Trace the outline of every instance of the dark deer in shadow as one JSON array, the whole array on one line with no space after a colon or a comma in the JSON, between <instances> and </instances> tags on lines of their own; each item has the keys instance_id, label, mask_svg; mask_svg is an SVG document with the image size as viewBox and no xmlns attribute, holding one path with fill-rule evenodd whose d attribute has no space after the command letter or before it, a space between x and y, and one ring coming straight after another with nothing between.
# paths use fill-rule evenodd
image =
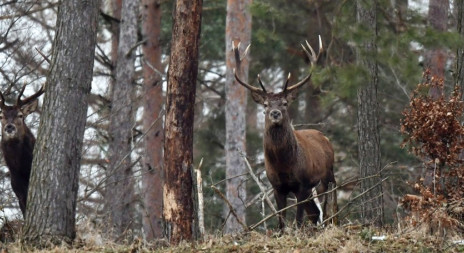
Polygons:
<instances>
[{"instance_id":1,"label":"dark deer in shadow","mask_svg":"<svg viewBox=\"0 0 464 253\"><path fill-rule=\"evenodd\" d=\"M0 107L1 111L0 116L2 128L2 132L1 145L4 159L9 170L12 188L15 194L18 199L20 208L24 218L25 217L29 179L30 175L33 155L33 151L35 143L35 137L25 123L25 117L37 109L38 103L37 98L44 93L44 87L31 96L24 99L20 99L26 87L25 85L20 91L14 105L6 105L4 96L0 91Z\"/></svg>"},{"instance_id":2,"label":"dark deer in shadow","mask_svg":"<svg viewBox=\"0 0 464 253\"><path fill-rule=\"evenodd\" d=\"M298 89L310 80L312 72L301 81L293 85L289 85L290 73L281 92L275 93L267 92L259 76L258 81L261 89L243 82L235 71L235 77L238 82L249 90L254 101L264 106L265 110L265 129L263 140L266 174L273 188L278 210L287 207L287 196L292 192L296 197L298 202L305 200L313 196L312 189L316 187L318 194L325 192L336 184L333 170L334 158L334 153L331 143L322 133L316 130L294 130L289 117L288 106L297 97ZM304 210L312 222L316 224L321 213L314 200L312 200L297 206L296 220L298 226L302 227ZM324 219L335 212L337 208L335 191L331 191L332 209L328 210L327 194L318 198L322 204ZM322 49L322 43L319 36L320 48L318 55L307 42L308 49L302 46L313 66L318 62ZM234 43L234 48L236 64L236 69L240 71L241 60L238 49ZM279 226L282 233L285 226L285 210L279 217Z\"/></svg>"}]
</instances>

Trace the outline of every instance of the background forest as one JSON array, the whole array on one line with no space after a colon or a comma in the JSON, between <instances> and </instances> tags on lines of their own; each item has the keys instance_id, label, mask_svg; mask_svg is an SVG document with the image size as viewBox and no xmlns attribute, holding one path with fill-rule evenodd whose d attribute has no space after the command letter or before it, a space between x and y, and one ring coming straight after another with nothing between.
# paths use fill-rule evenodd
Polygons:
<instances>
[{"instance_id":1,"label":"background forest","mask_svg":"<svg viewBox=\"0 0 464 253\"><path fill-rule=\"evenodd\" d=\"M175 1L167 0L137 1L103 0L99 9L93 76L80 164L76 222L80 237L94 230L116 241L138 237L150 240L163 238L163 149L165 104ZM313 128L322 131L331 141L335 151L335 177L342 188L338 189L339 207L351 202L339 215L339 224L362 224L360 204L352 198L362 191L358 182L343 184L361 175L358 149L358 92L366 86L371 74L357 59L361 53L358 48L370 39L369 24L358 22L356 1L322 0L318 1L306 0L281 1L275 0L255 0L245 7L251 15L251 44L248 54L248 82L257 86L256 75L260 75L268 90L278 91L290 72L292 76L291 83L302 79L310 69L310 61L300 46L307 40L316 50L320 34L324 49L310 82L301 89L298 98L289 108L295 129ZM377 63L377 110L382 178L383 224L395 225L408 213L400 202L404 195L418 193L412 185L426 174L425 158L418 158L402 145L405 137L401 132L402 113L408 106L418 84L424 81L423 72L428 67L433 75L444 80L443 94L450 94L456 85L462 89L462 47L463 1L377 0L375 54L363 56ZM260 189L247 172L227 187L227 162L226 103L231 97L227 94L226 45L231 42L226 36L227 1L204 0L201 12L201 29L194 109L193 142L193 167L201 170L204 199L204 224L207 234L221 234L238 230L227 223L231 215L225 202L211 186L226 195L229 187L238 188L246 185L246 197L238 202L244 209L247 226L255 224L272 212L265 203ZM8 101L12 101L26 84L25 96L32 94L45 82L51 66L40 53L51 58L59 1L5 1L0 4L0 90ZM241 123L246 129L246 148L236 155L243 165L246 157L254 171L270 192L271 187L264 172L264 158L262 146L264 123L263 107L256 104L246 92L245 109L234 111L246 119ZM8 168L3 161L0 168L0 223L22 218L16 199L10 187ZM40 111L27 117L26 122L36 136L41 115ZM260 225L258 231L276 229L278 221L274 218ZM290 210L290 220L296 211ZM240 50L244 51L247 45L242 44Z\"/></svg>"}]
</instances>

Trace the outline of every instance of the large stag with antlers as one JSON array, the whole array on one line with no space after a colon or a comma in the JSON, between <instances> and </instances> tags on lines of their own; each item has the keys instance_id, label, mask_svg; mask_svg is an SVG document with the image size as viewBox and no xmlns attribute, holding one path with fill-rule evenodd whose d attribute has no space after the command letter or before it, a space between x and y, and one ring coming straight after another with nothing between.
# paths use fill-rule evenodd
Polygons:
<instances>
[{"instance_id":1,"label":"large stag with antlers","mask_svg":"<svg viewBox=\"0 0 464 253\"><path fill-rule=\"evenodd\" d=\"M332 146L328 139L319 131L310 129L304 130L293 130L288 111L288 105L297 97L298 89L310 80L312 71L301 81L293 85L289 85L290 73L284 84L283 91L276 93L267 92L259 76L258 79L261 89L244 82L239 77L234 69L236 80L250 91L253 99L257 103L263 105L265 109L265 130L263 140L266 174L273 188L278 209L281 210L287 206L287 196L292 192L296 197L298 202L310 199L312 200L297 206L296 219L298 227L302 227L304 210L306 211L311 221L316 224L320 215L320 211L312 197L312 190L315 186L319 194L327 191L331 184L336 185L333 171L334 153ZM319 36L319 51L317 55L312 47L306 42L308 49L302 46L310 60L312 67L316 64L323 49L321 40ZM322 202L324 219L326 219L328 213L333 213L336 208L336 196L333 190L331 197L334 209L328 210L327 199L325 194L318 199ZM240 57L238 48L234 44L234 49L237 70L240 70ZM285 210L279 217L279 226L282 233L284 229ZM245 51L243 58L248 50Z\"/></svg>"},{"instance_id":2,"label":"large stag with antlers","mask_svg":"<svg viewBox=\"0 0 464 253\"><path fill-rule=\"evenodd\" d=\"M26 87L25 85L20 91L18 96L14 105L10 106L5 104L5 100L4 96L0 91L0 107L1 111L0 116L2 128L2 133L1 146L5 162L10 172L11 184L13 190L18 199L20 208L24 218L26 213L27 194L35 141L35 137L25 123L25 117L37 109L38 103L37 98L44 93L44 86L31 96L24 99L20 99Z\"/></svg>"}]
</instances>

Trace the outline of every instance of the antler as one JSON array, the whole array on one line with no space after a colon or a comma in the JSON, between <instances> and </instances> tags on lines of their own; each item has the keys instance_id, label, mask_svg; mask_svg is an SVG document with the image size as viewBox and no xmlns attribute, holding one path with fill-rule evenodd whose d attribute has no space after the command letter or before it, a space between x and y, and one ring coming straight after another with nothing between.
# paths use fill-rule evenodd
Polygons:
<instances>
[{"instance_id":1,"label":"antler","mask_svg":"<svg viewBox=\"0 0 464 253\"><path fill-rule=\"evenodd\" d=\"M2 109L6 107L5 103L5 99L1 91L0 92L0 100L1 98L0 108L2 108Z\"/></svg>"},{"instance_id":2,"label":"antler","mask_svg":"<svg viewBox=\"0 0 464 253\"><path fill-rule=\"evenodd\" d=\"M28 97L23 100L21 100L21 98L25 89L27 84L21 88L21 89L19 94L17 98L16 104L17 106L21 106L29 103L35 100L36 99L46 91L44 89L45 85L45 84L34 94L33 95ZM2 97L2 102L3 100L3 95Z\"/></svg>"},{"instance_id":3,"label":"antler","mask_svg":"<svg viewBox=\"0 0 464 253\"><path fill-rule=\"evenodd\" d=\"M312 68L316 65L320 58L320 56L323 51L323 47L321 37L319 34L319 52L316 54L314 50L311 46L307 40L306 39L306 44L308 48L307 50L303 44L300 44L308 57L311 63ZM290 77L290 72L289 74L285 84L284 87L283 91L290 91L298 88L304 84L310 79L312 74L312 69L311 72L301 81L287 88Z\"/></svg>"},{"instance_id":4,"label":"antler","mask_svg":"<svg viewBox=\"0 0 464 253\"><path fill-rule=\"evenodd\" d=\"M232 45L235 56L236 68L233 70L235 78L239 83L251 91L260 92L262 91L260 89L242 81L238 76L236 71L237 69L240 73L241 68L240 66L241 62L245 57L248 52L250 45L246 48L244 52L243 57L240 57L239 51L238 49L240 46L240 41L236 47L234 41L232 41ZM266 90L263 85L259 75L258 76L258 80L261 87L266 94Z\"/></svg>"}]
</instances>

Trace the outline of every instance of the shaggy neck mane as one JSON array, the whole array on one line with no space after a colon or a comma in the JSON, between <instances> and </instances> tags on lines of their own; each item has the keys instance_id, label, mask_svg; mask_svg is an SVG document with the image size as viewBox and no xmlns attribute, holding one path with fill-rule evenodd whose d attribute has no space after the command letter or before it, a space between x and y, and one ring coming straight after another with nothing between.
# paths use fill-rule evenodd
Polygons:
<instances>
[{"instance_id":1,"label":"shaggy neck mane","mask_svg":"<svg viewBox=\"0 0 464 253\"><path fill-rule=\"evenodd\" d=\"M279 164L283 163L288 165L292 161L296 161L295 157L297 156L298 150L298 146L294 135L293 130L289 124L284 124L280 125L275 125L267 126L264 138L264 147L265 155L271 163L275 163Z\"/></svg>"}]
</instances>

